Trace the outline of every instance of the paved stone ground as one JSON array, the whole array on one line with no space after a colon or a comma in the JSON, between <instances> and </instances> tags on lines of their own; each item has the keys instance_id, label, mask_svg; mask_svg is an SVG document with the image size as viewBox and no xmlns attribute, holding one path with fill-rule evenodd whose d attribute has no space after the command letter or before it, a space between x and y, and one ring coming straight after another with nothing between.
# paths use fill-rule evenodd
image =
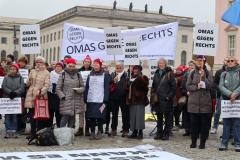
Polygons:
<instances>
[{"instance_id":1,"label":"paved stone ground","mask_svg":"<svg viewBox=\"0 0 240 160\"><path fill-rule=\"evenodd\" d=\"M153 139L153 136L149 136L149 134L156 124L156 122L146 122L146 128L144 131L144 140L130 140L126 138L122 138L120 133L114 137L109 137L105 134L103 139L98 141L95 140L91 141L87 139L89 138L84 136L80 137L75 137L75 141L74 145L70 146L58 146L44 147L32 145L31 146L27 145L27 140L24 138L27 136L20 136L16 139L4 139L5 129L3 122L5 120L0 120L0 153L7 152L30 152L53 151L76 150L96 149L103 148L101 149L114 148L132 148L138 145L149 144L160 147L164 148L168 152L169 152L191 159L203 160L204 159L214 159L218 160L223 159L234 160L239 159L240 153L235 152L234 147L229 142L229 150L223 152L217 151L220 144L220 140L219 136L221 135L222 126L220 126L218 134L210 135L209 139L206 144L206 149L202 150L197 149L190 149L189 146L191 142L189 137L183 137L184 130L174 132L174 136L169 139L171 140L165 141L159 140L157 141ZM119 120L119 125L118 132L121 130L121 125L123 124ZM29 124L27 128L29 129Z\"/></svg>"}]
</instances>

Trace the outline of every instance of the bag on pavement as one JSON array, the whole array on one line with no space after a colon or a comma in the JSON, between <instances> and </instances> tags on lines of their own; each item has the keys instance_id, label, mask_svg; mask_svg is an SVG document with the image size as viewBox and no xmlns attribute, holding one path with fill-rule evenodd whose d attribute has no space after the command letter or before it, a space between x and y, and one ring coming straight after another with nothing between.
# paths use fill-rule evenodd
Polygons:
<instances>
[{"instance_id":1,"label":"bag on pavement","mask_svg":"<svg viewBox=\"0 0 240 160\"><path fill-rule=\"evenodd\" d=\"M62 128L55 128L53 131L53 133L55 137L56 141L58 144L59 145L61 146L66 145L72 145L74 141L74 134L75 130L73 128L69 128L66 127Z\"/></svg>"}]
</instances>

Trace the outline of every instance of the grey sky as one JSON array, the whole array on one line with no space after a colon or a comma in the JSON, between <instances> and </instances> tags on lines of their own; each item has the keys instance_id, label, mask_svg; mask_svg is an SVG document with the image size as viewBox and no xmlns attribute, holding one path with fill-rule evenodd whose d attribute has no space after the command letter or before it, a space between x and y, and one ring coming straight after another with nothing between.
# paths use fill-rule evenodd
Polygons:
<instances>
[{"instance_id":1,"label":"grey sky","mask_svg":"<svg viewBox=\"0 0 240 160\"><path fill-rule=\"evenodd\" d=\"M98 5L112 6L114 1L115 0L0 0L0 16L11 17L27 18L36 19L44 19L59 13L77 5L81 6ZM193 17L195 22L204 22L215 23L215 0L117 0L117 7L128 8L131 1L133 4L133 9L140 9L144 10L145 4L148 4L148 10L154 11L158 11L160 6L163 5L163 12L173 15L189 17Z\"/></svg>"}]
</instances>

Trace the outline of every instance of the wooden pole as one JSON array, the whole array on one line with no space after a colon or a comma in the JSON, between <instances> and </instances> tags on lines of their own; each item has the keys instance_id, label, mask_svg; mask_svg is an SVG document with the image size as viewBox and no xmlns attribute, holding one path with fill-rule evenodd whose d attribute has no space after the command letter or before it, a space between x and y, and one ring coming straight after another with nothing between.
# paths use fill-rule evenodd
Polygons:
<instances>
[{"instance_id":1,"label":"wooden pole","mask_svg":"<svg viewBox=\"0 0 240 160\"><path fill-rule=\"evenodd\" d=\"M203 54L202 66L200 79L200 83L202 80L202 72L204 65L204 58L205 58Z\"/></svg>"},{"instance_id":2,"label":"wooden pole","mask_svg":"<svg viewBox=\"0 0 240 160\"><path fill-rule=\"evenodd\" d=\"M131 99L131 84L129 87L129 99ZM130 76L129 80L130 82L131 78L131 65L129 68L130 72L130 75L129 78Z\"/></svg>"}]
</instances>

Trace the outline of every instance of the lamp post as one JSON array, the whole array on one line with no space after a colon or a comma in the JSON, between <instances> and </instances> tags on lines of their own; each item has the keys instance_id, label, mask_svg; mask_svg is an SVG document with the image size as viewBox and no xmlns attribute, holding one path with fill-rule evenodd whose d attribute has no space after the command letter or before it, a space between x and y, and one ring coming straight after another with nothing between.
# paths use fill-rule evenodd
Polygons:
<instances>
[{"instance_id":1,"label":"lamp post","mask_svg":"<svg viewBox=\"0 0 240 160\"><path fill-rule=\"evenodd\" d=\"M14 26L14 33L13 37L14 43L14 54L16 51L16 39L17 41L16 32L16 26L14 24L13 28Z\"/></svg>"}]
</instances>

